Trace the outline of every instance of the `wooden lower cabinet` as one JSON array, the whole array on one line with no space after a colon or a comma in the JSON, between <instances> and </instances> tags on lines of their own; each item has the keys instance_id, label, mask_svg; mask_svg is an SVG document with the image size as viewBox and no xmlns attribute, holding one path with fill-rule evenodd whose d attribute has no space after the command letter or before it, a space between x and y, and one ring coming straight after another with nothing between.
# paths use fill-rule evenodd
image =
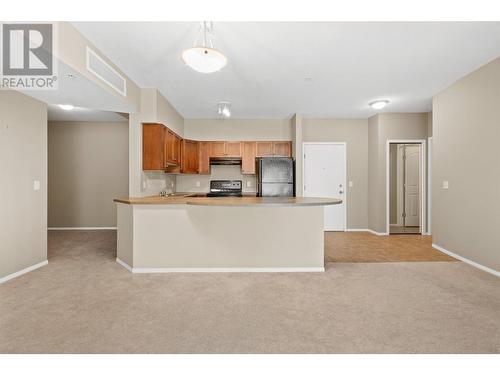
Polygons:
<instances>
[{"instance_id":1,"label":"wooden lower cabinet","mask_svg":"<svg viewBox=\"0 0 500 375\"><path fill-rule=\"evenodd\" d=\"M255 168L256 146L256 142L242 142L242 164L241 168L242 174L255 174Z\"/></svg>"},{"instance_id":2,"label":"wooden lower cabinet","mask_svg":"<svg viewBox=\"0 0 500 375\"><path fill-rule=\"evenodd\" d=\"M198 147L199 151L198 164L198 173L203 174L210 174L210 142L206 141L200 141Z\"/></svg>"},{"instance_id":3,"label":"wooden lower cabinet","mask_svg":"<svg viewBox=\"0 0 500 375\"><path fill-rule=\"evenodd\" d=\"M191 174L198 173L199 163L199 142L190 140L183 139L181 142L181 173L186 173Z\"/></svg>"}]
</instances>

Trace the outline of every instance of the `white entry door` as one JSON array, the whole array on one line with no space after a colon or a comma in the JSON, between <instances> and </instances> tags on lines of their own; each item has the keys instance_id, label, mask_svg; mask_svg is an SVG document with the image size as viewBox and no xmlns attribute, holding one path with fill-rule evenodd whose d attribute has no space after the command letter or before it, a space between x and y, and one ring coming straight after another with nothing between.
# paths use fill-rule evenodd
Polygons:
<instances>
[{"instance_id":1,"label":"white entry door","mask_svg":"<svg viewBox=\"0 0 500 375\"><path fill-rule=\"evenodd\" d=\"M304 143L304 196L309 197L316 197L335 198L342 199L342 204L329 206L325 206L324 213L325 217L324 222L324 231L345 231L345 202L346 180L346 143Z\"/></svg>"},{"instance_id":2,"label":"white entry door","mask_svg":"<svg viewBox=\"0 0 500 375\"><path fill-rule=\"evenodd\" d=\"M405 226L419 226L420 224L420 167L420 145L405 145L405 179Z\"/></svg>"}]
</instances>

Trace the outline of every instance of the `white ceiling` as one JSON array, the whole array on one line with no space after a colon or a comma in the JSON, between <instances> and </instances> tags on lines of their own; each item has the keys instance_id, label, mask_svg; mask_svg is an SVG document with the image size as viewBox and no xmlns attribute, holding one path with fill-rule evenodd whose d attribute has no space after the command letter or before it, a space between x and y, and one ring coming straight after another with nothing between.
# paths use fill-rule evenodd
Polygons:
<instances>
[{"instance_id":1,"label":"white ceiling","mask_svg":"<svg viewBox=\"0 0 500 375\"><path fill-rule=\"evenodd\" d=\"M367 104L376 99L388 99L392 102L384 110L390 112L418 112L431 110L431 97L463 76L500 55L500 22L426 23L232 23L215 23L215 47L228 56L228 65L219 72L207 75L198 73L183 64L180 56L183 49L192 47L198 28L198 23L97 22L85 23L79 22L74 25L141 87L157 87L185 118L217 118L217 101L231 101L234 118L288 118L297 112L309 117L368 117L375 113Z\"/></svg>"},{"instance_id":2,"label":"white ceiling","mask_svg":"<svg viewBox=\"0 0 500 375\"><path fill-rule=\"evenodd\" d=\"M106 111L77 107L70 111L62 110L58 105L50 104L48 106L48 121L73 121L96 122L119 122L128 121L124 115L114 112Z\"/></svg>"}]
</instances>

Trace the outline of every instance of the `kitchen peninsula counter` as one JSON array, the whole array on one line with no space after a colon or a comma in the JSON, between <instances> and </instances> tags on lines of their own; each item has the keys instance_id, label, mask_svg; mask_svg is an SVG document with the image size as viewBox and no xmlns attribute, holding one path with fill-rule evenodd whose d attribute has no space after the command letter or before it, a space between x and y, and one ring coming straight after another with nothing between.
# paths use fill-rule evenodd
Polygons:
<instances>
[{"instance_id":1,"label":"kitchen peninsula counter","mask_svg":"<svg viewBox=\"0 0 500 375\"><path fill-rule=\"evenodd\" d=\"M117 262L133 273L173 272L324 272L324 206L338 204L341 200L330 198L279 197L273 198L249 196L237 197L206 197L191 193L178 193L167 197L115 198L117 206Z\"/></svg>"},{"instance_id":2,"label":"kitchen peninsula counter","mask_svg":"<svg viewBox=\"0 0 500 375\"><path fill-rule=\"evenodd\" d=\"M239 197L209 197L195 196L198 194L182 193L169 196L154 196L135 198L118 198L113 201L118 203L142 205L157 205L180 204L212 206L260 206L264 205L283 206L321 206L339 204L343 201L332 198L293 197L257 197L254 195Z\"/></svg>"}]
</instances>

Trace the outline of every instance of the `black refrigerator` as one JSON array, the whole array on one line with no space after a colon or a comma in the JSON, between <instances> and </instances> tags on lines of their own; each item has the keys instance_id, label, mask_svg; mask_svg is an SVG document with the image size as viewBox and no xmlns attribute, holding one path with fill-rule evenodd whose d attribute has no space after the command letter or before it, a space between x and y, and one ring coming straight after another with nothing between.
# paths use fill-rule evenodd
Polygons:
<instances>
[{"instance_id":1,"label":"black refrigerator","mask_svg":"<svg viewBox=\"0 0 500 375\"><path fill-rule=\"evenodd\" d=\"M295 196L295 164L293 158L287 157L260 157L256 159L257 196L262 197L291 197Z\"/></svg>"}]
</instances>

